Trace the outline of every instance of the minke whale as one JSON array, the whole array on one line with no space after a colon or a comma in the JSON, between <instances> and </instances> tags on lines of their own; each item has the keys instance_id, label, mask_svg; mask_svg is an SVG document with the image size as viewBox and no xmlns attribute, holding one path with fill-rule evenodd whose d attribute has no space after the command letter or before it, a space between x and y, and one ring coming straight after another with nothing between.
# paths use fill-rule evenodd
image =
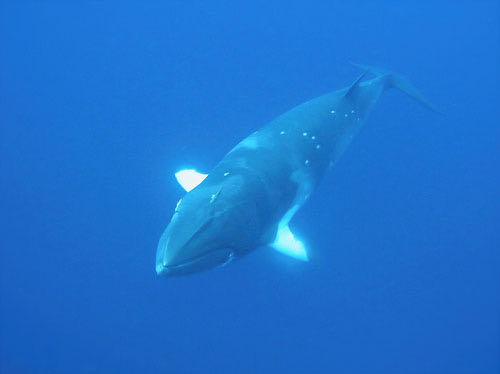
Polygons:
<instances>
[{"instance_id":1,"label":"minke whale","mask_svg":"<svg viewBox=\"0 0 500 374\"><path fill-rule=\"evenodd\" d=\"M299 260L308 261L308 253L303 242L292 233L289 226L290 220L308 198L329 166L334 165L353 138L358 132L383 91L390 88L398 88L429 109L437 111L405 78L392 72L369 66L356 65L364 72L348 87L315 98L299 105L281 115L237 144L215 167L208 175L192 169L178 171L175 175L177 180L187 192L178 202L171 220L160 239L156 256L156 271L158 275L176 275L187 274L227 264L259 247L267 246ZM365 80L368 74L375 77Z\"/></svg>"}]
</instances>

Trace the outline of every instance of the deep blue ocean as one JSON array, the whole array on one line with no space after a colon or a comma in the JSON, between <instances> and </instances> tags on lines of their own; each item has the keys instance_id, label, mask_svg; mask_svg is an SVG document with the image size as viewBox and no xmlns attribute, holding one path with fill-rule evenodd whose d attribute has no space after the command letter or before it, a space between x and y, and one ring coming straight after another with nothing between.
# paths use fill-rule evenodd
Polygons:
<instances>
[{"instance_id":1,"label":"deep blue ocean","mask_svg":"<svg viewBox=\"0 0 500 374\"><path fill-rule=\"evenodd\" d=\"M0 258L0 373L500 373L500 4L496 1L272 1L249 2L221 1L119 2L3 1L0 6L0 202L1 215ZM264 247L227 266L183 277L158 277L155 272L156 245L183 193L173 175L179 168L190 165L207 172L239 141L280 114L309 99L349 85L361 74L349 61L383 67L406 75L444 115L434 114L398 90L385 91L357 137L290 224L307 244L310 262L300 262Z\"/></svg>"}]
</instances>

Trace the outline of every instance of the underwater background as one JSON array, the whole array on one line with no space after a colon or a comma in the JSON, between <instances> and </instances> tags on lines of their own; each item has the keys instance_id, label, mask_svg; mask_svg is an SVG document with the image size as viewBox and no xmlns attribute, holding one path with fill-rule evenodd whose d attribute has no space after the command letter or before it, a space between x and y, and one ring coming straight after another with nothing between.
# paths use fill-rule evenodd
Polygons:
<instances>
[{"instance_id":1,"label":"underwater background","mask_svg":"<svg viewBox=\"0 0 500 374\"><path fill-rule=\"evenodd\" d=\"M496 1L362 1L274 2L184 1L118 2L4 1L0 4L0 208L2 213L0 244L0 373L498 373L500 369L500 4ZM384 93L356 139L290 224L307 245L310 259L306 264L263 247L225 267L183 277L157 278L154 266L157 242L183 193L172 175L181 167L192 166L207 172L241 139L295 105L321 94L350 85L361 72L348 62L382 66L407 76L445 116L427 110L396 89Z\"/></svg>"}]
</instances>

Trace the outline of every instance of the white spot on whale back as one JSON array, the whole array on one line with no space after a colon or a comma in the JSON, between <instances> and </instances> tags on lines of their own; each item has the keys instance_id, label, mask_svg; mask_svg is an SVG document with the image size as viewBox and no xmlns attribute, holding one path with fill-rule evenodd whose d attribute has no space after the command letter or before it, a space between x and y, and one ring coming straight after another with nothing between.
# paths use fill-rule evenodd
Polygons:
<instances>
[{"instance_id":1,"label":"white spot on whale back","mask_svg":"<svg viewBox=\"0 0 500 374\"><path fill-rule=\"evenodd\" d=\"M238 147L242 147L251 149L255 149L259 147L259 144L256 136L251 135L240 142L237 146Z\"/></svg>"},{"instance_id":2,"label":"white spot on whale back","mask_svg":"<svg viewBox=\"0 0 500 374\"><path fill-rule=\"evenodd\" d=\"M239 142L230 152L230 153L240 148L255 149L259 148L261 145L259 142L259 137L257 136L258 132L259 131L256 131L250 135L246 138Z\"/></svg>"}]
</instances>

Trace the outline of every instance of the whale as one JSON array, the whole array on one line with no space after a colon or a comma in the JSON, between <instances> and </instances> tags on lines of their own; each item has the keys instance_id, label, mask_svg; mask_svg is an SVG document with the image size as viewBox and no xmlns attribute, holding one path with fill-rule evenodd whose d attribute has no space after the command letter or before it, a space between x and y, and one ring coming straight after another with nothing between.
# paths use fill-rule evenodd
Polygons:
<instances>
[{"instance_id":1,"label":"whale","mask_svg":"<svg viewBox=\"0 0 500 374\"><path fill-rule=\"evenodd\" d=\"M355 65L361 69L361 73L350 86L328 93L305 102L282 114L241 141L223 157L221 161L207 174L194 169L184 169L176 172L175 177L186 193L178 202L171 219L159 240L156 255L156 274L163 276L185 275L229 264L233 260L241 258L259 247L271 248L301 261L308 261L308 250L303 241L292 232L289 224L295 214L307 200L328 169L336 164L346 148L361 128L382 93L389 88L397 88L430 110L440 113L405 77L390 71L372 66Z\"/></svg>"}]
</instances>

